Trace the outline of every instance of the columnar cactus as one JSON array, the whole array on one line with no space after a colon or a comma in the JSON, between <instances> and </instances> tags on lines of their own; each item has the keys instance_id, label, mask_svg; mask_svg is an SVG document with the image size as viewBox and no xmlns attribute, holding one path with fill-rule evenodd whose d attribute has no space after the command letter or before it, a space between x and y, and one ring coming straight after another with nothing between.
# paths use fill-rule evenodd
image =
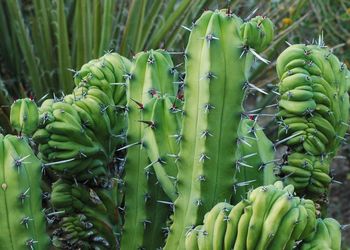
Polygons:
<instances>
[{"instance_id":1,"label":"columnar cactus","mask_svg":"<svg viewBox=\"0 0 350 250\"><path fill-rule=\"evenodd\" d=\"M39 115L37 106L33 99L25 98L23 99L19 99L14 102L11 107L10 117L10 121L11 125L18 133L22 133L27 135L31 135L37 128L39 124Z\"/></svg>"},{"instance_id":2,"label":"columnar cactus","mask_svg":"<svg viewBox=\"0 0 350 250\"><path fill-rule=\"evenodd\" d=\"M233 206L224 202L216 204L204 217L203 224L189 231L186 238L186 250L218 249L233 250L250 249L257 249L261 250L272 249L291 249L296 246L299 242L309 237L313 234L316 223L316 210L312 201L293 196L294 188L291 184L283 188L282 182L276 182L274 185L262 186L250 191L247 199L240 201L237 205Z\"/></svg>"},{"instance_id":3,"label":"columnar cactus","mask_svg":"<svg viewBox=\"0 0 350 250\"><path fill-rule=\"evenodd\" d=\"M41 173L42 163L34 154L27 141L24 137L18 137L11 135L4 136L0 134L0 181L1 185L0 194L0 203L2 207L0 210L1 219L0 224L1 231L0 238L1 249L43 249L47 249L49 244L49 238L46 232L46 222L42 207L42 192L40 186Z\"/></svg>"},{"instance_id":4,"label":"columnar cactus","mask_svg":"<svg viewBox=\"0 0 350 250\"><path fill-rule=\"evenodd\" d=\"M242 104L245 89L251 86L248 80L248 74L255 55L260 51L271 41L273 34L271 22L265 18L255 18L246 24L228 10L206 11L193 25L186 51L186 76L184 82L185 99L182 132L178 136L181 141L178 160L179 172L177 179L177 186L179 195L174 204L175 211L165 249L184 249L184 241L186 232L201 221L204 215L212 206L218 202L231 199L233 191L234 179L228 177L233 175L233 167L236 161L235 154L237 146L237 130L243 109ZM259 44L258 48L254 49L255 44ZM264 45L260 46L262 40Z\"/></svg>"},{"instance_id":5,"label":"columnar cactus","mask_svg":"<svg viewBox=\"0 0 350 250\"><path fill-rule=\"evenodd\" d=\"M171 136L177 132L176 112L171 111L176 108L173 104L176 87L176 73L169 54L162 50L152 51L137 54L133 63L128 81L128 97L127 108L128 114L127 147L127 156L125 166L125 223L123 228L121 245L122 249L135 249L140 248L155 249L164 245L162 230L166 226L165 222L171 211L166 204L171 202L166 196L160 187L156 185L155 174L165 191L171 198L175 198L175 190L172 182L168 175L176 175L177 170L173 160L169 155L177 154L176 138ZM158 136L167 136L162 139Z\"/></svg>"},{"instance_id":6,"label":"columnar cactus","mask_svg":"<svg viewBox=\"0 0 350 250\"><path fill-rule=\"evenodd\" d=\"M330 163L344 138L345 133L348 127L349 109L349 97L347 92L350 79L347 77L348 71L345 64L339 62L338 58L326 47L322 44L314 45L299 44L290 46L277 58L277 74L280 79L279 88L280 97L279 106L280 110L278 114L280 122L279 138L284 141L290 147L291 155L287 157L286 163L281 166L281 172L285 179L286 183L293 183L300 194L305 193L309 195L318 197L326 191L331 180L330 173Z\"/></svg>"}]
</instances>

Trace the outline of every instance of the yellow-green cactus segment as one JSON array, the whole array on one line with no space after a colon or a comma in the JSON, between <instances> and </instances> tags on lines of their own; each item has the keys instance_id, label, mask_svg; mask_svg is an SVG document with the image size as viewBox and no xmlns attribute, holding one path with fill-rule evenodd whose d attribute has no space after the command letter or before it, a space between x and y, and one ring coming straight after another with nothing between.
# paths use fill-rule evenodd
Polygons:
<instances>
[{"instance_id":1,"label":"yellow-green cactus segment","mask_svg":"<svg viewBox=\"0 0 350 250\"><path fill-rule=\"evenodd\" d=\"M11 125L18 133L22 133L27 135L31 135L37 128L39 124L39 114L38 109L36 103L32 100L28 98L23 98L25 99L19 99L14 102L11 107L10 118Z\"/></svg>"},{"instance_id":2,"label":"yellow-green cactus segment","mask_svg":"<svg viewBox=\"0 0 350 250\"><path fill-rule=\"evenodd\" d=\"M0 223L1 232L0 237L1 248L6 249L18 250L37 249L48 249L49 238L46 232L46 223L43 211L41 198L42 194L40 186L41 172L41 163L36 157L25 138L8 135L6 136L0 135L0 203L2 207L0 211L1 218Z\"/></svg>"},{"instance_id":3,"label":"yellow-green cactus segment","mask_svg":"<svg viewBox=\"0 0 350 250\"><path fill-rule=\"evenodd\" d=\"M324 219L318 218L317 221L316 231L309 237L301 243L300 249L303 250L319 249L330 250L341 250L341 226L335 219L331 218L326 218Z\"/></svg>"},{"instance_id":4,"label":"yellow-green cactus segment","mask_svg":"<svg viewBox=\"0 0 350 250\"><path fill-rule=\"evenodd\" d=\"M302 191L309 194L321 195L327 191L332 179L329 175L329 168L330 164L329 159L322 159L322 158L295 152L289 155L286 163L280 167L282 174L289 177L283 181L287 184L292 184L298 192Z\"/></svg>"},{"instance_id":5,"label":"yellow-green cactus segment","mask_svg":"<svg viewBox=\"0 0 350 250\"><path fill-rule=\"evenodd\" d=\"M264 185L273 184L276 180L274 172L274 164L275 156L273 143L267 138L262 129L255 120L245 118L241 120L238 130L238 139L239 143L236 152L236 167L234 179L234 194L232 199L234 204L238 203L242 198L246 198L247 193L253 188Z\"/></svg>"},{"instance_id":6,"label":"yellow-green cactus segment","mask_svg":"<svg viewBox=\"0 0 350 250\"><path fill-rule=\"evenodd\" d=\"M274 32L272 27L274 26L271 20L265 17L259 16L257 16L253 18L248 22L244 23L241 27L241 30L243 42L246 46L250 46L256 50L256 52L261 52L268 47L271 42L272 41L274 36Z\"/></svg>"},{"instance_id":7,"label":"yellow-green cactus segment","mask_svg":"<svg viewBox=\"0 0 350 250\"><path fill-rule=\"evenodd\" d=\"M310 200L306 200L293 195L294 187L290 185L284 187L282 182L276 182L272 185L260 186L249 192L248 197L237 204L233 206L225 202L217 203L204 217L203 224L190 229L186 237L186 241L185 250L200 249L198 250L210 249L239 250L243 249L252 250L256 249L261 250L283 250L292 249L300 242L313 236L316 224L316 216L314 203Z\"/></svg>"},{"instance_id":8,"label":"yellow-green cactus segment","mask_svg":"<svg viewBox=\"0 0 350 250\"><path fill-rule=\"evenodd\" d=\"M151 249L155 249L160 247L164 244L163 240L162 227L165 227L166 219L170 212L161 201L167 202L167 198L159 185L156 185L153 168L160 169L156 162L151 162L147 153L152 151L155 147L152 141L144 138L145 131L154 128L153 122L146 119L151 117L153 110L153 102L164 95L168 94L175 95L175 87L174 89L175 76L171 69L173 69L173 64L170 57L164 50L152 51L138 53L131 68L130 76L127 82L128 86L128 101L127 105L128 117L127 146L127 156L125 166L125 223L123 228L121 245L122 249L135 249L144 247ZM154 155L150 154L152 160Z\"/></svg>"},{"instance_id":9,"label":"yellow-green cactus segment","mask_svg":"<svg viewBox=\"0 0 350 250\"><path fill-rule=\"evenodd\" d=\"M186 232L199 222L210 208L219 201L230 200L233 190L233 178L227 178L233 175L233 167L235 163L235 154L237 135L236 131L241 117L242 107L242 102L244 98L244 87L248 85L248 73L254 58L249 44L245 44L242 39L241 28L243 21L228 10L214 11L207 11L194 23L185 54L186 58L185 97L183 126L182 130L179 159L179 171L177 182L179 196L175 202L175 212L165 249L184 249L184 245ZM255 25L256 29L263 28Z\"/></svg>"}]
</instances>

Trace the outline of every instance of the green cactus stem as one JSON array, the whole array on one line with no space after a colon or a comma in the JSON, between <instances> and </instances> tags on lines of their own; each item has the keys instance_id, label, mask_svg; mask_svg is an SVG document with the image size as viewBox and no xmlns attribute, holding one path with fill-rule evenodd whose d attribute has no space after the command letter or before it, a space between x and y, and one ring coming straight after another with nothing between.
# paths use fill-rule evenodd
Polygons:
<instances>
[{"instance_id":1,"label":"green cactus stem","mask_svg":"<svg viewBox=\"0 0 350 250\"><path fill-rule=\"evenodd\" d=\"M41 171L42 163L34 154L27 141L24 137L17 137L12 135L0 136L0 181L1 185L0 194L0 203L2 207L0 210L1 219L0 224L1 231L0 238L1 249L23 250L32 249L48 249L49 243L49 238L46 232L46 222L42 206L42 192L40 187Z\"/></svg>"},{"instance_id":2,"label":"green cactus stem","mask_svg":"<svg viewBox=\"0 0 350 250\"><path fill-rule=\"evenodd\" d=\"M276 178L274 172L275 153L273 144L265 135L262 128L257 124L256 120L245 118L241 120L238 130L239 143L236 152L236 168L234 180L235 194L232 198L234 205L245 198L248 192L253 188L260 186L272 184L276 181Z\"/></svg>"},{"instance_id":3,"label":"green cactus stem","mask_svg":"<svg viewBox=\"0 0 350 250\"><path fill-rule=\"evenodd\" d=\"M128 86L128 101L127 105L128 115L127 147L127 155L125 167L125 222L122 233L122 240L121 245L122 249L135 249L139 248L154 249L164 246L164 236L161 229L165 227L166 218L170 215L171 209L167 208L169 200L162 190L162 186L166 190L172 189L171 194L174 197L174 189L166 171L173 174L176 169L172 164L173 158L166 161L168 166L162 166L163 161L159 159L168 159L165 150L169 149L168 142L172 139L175 141L175 138L166 138L161 145L154 144L162 140L158 136L159 132L163 135L168 132L169 126L176 126L176 124L167 124L162 121L168 117L158 117L161 120L150 120L159 116L155 111L164 113L170 111L164 109L160 104L164 95L166 101L168 95L175 95L176 86L173 85L176 80L176 75L174 71L174 67L169 54L162 50L152 51L146 52L142 52L136 55L133 65L131 68L130 77L127 82ZM155 172L160 179L161 186L156 185ZM168 154L173 154L173 151L169 151Z\"/></svg>"}]
</instances>

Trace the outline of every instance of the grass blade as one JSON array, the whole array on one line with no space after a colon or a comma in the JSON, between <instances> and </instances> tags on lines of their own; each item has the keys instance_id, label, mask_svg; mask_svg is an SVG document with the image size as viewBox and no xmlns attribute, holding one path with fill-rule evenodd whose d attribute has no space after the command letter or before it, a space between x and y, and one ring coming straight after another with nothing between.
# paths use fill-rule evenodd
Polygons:
<instances>
[{"instance_id":1,"label":"grass blade","mask_svg":"<svg viewBox=\"0 0 350 250\"><path fill-rule=\"evenodd\" d=\"M66 17L64 9L64 0L56 0L57 8L56 12L57 20L56 18L57 26L56 37L57 41L58 63L58 72L60 87L59 85L60 89L66 93L70 92L73 88L74 84L73 84L71 75L67 68L72 68L71 61L69 45Z\"/></svg>"}]
</instances>

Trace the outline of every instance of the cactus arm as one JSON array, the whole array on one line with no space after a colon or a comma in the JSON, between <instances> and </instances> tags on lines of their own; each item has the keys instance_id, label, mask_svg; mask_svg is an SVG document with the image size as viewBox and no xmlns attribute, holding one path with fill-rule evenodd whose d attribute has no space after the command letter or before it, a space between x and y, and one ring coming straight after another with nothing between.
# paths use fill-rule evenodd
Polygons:
<instances>
[{"instance_id":1,"label":"cactus arm","mask_svg":"<svg viewBox=\"0 0 350 250\"><path fill-rule=\"evenodd\" d=\"M236 168L234 180L235 180L234 186L235 194L232 198L234 204L238 203L242 198L245 198L248 191L259 186L268 185L273 184L276 180L275 176L273 172L274 166L274 150L272 142L265 135L262 128L257 124L255 120L245 118L241 120L238 130L238 146L236 152Z\"/></svg>"},{"instance_id":2,"label":"cactus arm","mask_svg":"<svg viewBox=\"0 0 350 250\"><path fill-rule=\"evenodd\" d=\"M124 230L121 246L126 249L131 249L139 247L145 247L151 249L157 248L163 246L163 241L162 228L165 227L165 222L170 213L161 202L169 202L161 187L156 184L158 178L160 183L165 190L169 191L169 195L174 199L176 194L175 188L168 176L167 169L163 168L160 164L159 158L163 158L167 161L169 165L174 165L166 154L173 154L176 149L169 148L167 143L169 139L162 140L161 136L165 135L169 138L168 129L175 125L166 125L169 119L162 116L169 104L164 101L168 94L174 95L175 91L174 86L174 80L176 75L171 71L173 64L170 57L165 51L160 50L152 51L142 52L137 55L131 70L131 77L128 81L128 121L129 127L127 133L128 145L135 145L128 148L126 163L126 177L125 175L126 189L126 212ZM171 166L168 168L174 172L169 174L176 174L176 169ZM138 239L135 243L135 235ZM159 141L161 144L157 145ZM156 176L154 176L153 169Z\"/></svg>"},{"instance_id":3,"label":"cactus arm","mask_svg":"<svg viewBox=\"0 0 350 250\"><path fill-rule=\"evenodd\" d=\"M145 71L145 67L137 65L147 65L148 56L138 56L135 61L131 69L131 78L127 82L129 87L127 92L128 108L128 123L127 140L129 145L135 145L128 148L126 163L126 174L124 179L125 183L125 207L126 211L121 244L122 249L136 249L143 246L143 239L144 227L143 223L146 219L145 202L145 196L147 193L147 179L144 167L148 165L148 160L143 146L140 141L142 137L144 126L138 121L143 120L143 116L139 105L134 101L136 101L143 105L143 86Z\"/></svg>"},{"instance_id":4,"label":"cactus arm","mask_svg":"<svg viewBox=\"0 0 350 250\"><path fill-rule=\"evenodd\" d=\"M204 25L195 25L190 36L195 38L193 43L191 39L190 40L186 50L198 50L198 52L190 54L187 51L186 57L196 63L186 63L186 71L191 73L192 76L187 75L185 81L186 91L185 92L190 98L186 99L184 108L186 111L184 115L184 119L183 124L186 124L187 137L183 137L180 150L182 155L180 160L190 161L195 153L196 149L195 148L196 144L191 142L196 142L196 135L193 131L197 131L197 124L199 123L197 120L199 109L198 110L200 96L199 91L199 86L191 85L186 84L192 77L194 82L201 74L198 63L201 62L202 52L202 47L204 47L204 39L202 39L206 34L206 27L211 17L211 12L205 12L197 22L197 24L200 22ZM177 247L181 248L179 239L184 232L186 226L187 212L191 210L194 216L198 208L196 207L192 211L194 205L190 197L195 196L199 197L200 190L198 184L196 188L191 188L192 179L196 179L198 177L193 175L196 169L191 167L187 167L188 163L187 164L179 162L179 171L177 185L179 192L179 196L175 202L175 209L174 220L165 248L166 249ZM194 217L187 223L195 225L198 219ZM185 127L183 127L182 137L185 135ZM197 175L201 175L201 171L197 171ZM187 146L183 141L188 141ZM191 122L184 122L188 120Z\"/></svg>"},{"instance_id":5,"label":"cactus arm","mask_svg":"<svg viewBox=\"0 0 350 250\"><path fill-rule=\"evenodd\" d=\"M172 160L168 155L173 155L179 152L171 146L174 146L168 142L172 139L175 141L174 138L170 138L171 133L168 130L169 126L175 123L176 125L176 121L166 120L169 116L165 112L171 112L166 97L164 98L155 99L148 104L153 106L152 110L149 115L145 114L145 120L154 122L154 126L150 126L144 130L144 140L147 145L147 153L150 160L153 164L152 166L159 182L164 191L173 202L176 199L177 195L176 189L174 184L171 180L168 175L176 176L176 165L173 158ZM170 114L175 119L175 114Z\"/></svg>"}]
</instances>

